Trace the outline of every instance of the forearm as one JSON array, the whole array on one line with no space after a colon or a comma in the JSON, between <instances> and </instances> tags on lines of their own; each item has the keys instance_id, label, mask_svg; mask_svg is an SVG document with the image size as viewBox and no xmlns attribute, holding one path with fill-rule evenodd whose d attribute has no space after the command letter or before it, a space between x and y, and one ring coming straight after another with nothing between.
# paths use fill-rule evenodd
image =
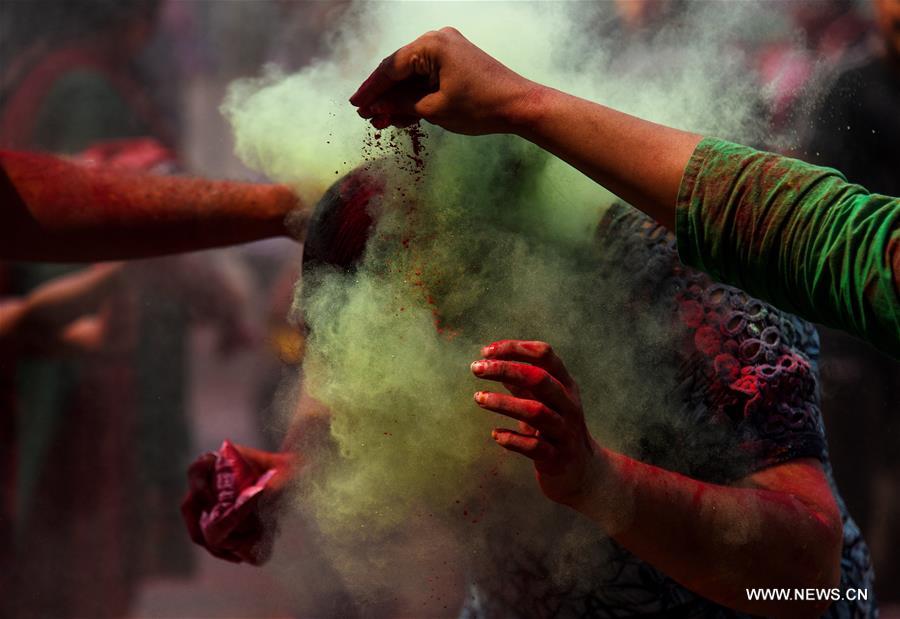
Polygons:
<instances>
[{"instance_id":1,"label":"forearm","mask_svg":"<svg viewBox=\"0 0 900 619\"><path fill-rule=\"evenodd\" d=\"M575 507L600 525L627 549L693 591L718 603L744 612L769 616L797 616L802 608L796 601L784 606L769 602L761 603L748 600L744 589L754 587L800 587L829 588L835 586L839 575L840 536L835 540L835 524L790 494L762 489L732 487L706 483L634 460L604 449L598 461L600 484L596 484ZM812 605L807 609L812 617L821 614L823 606Z\"/></svg>"},{"instance_id":2,"label":"forearm","mask_svg":"<svg viewBox=\"0 0 900 619\"><path fill-rule=\"evenodd\" d=\"M85 261L146 257L223 246L287 234L284 217L299 204L294 194L284 186L147 175L87 167L46 155L0 151L0 162L7 178L0 177L3 182L0 242L4 258L28 260Z\"/></svg>"},{"instance_id":3,"label":"forearm","mask_svg":"<svg viewBox=\"0 0 900 619\"><path fill-rule=\"evenodd\" d=\"M652 217L668 228L674 231L676 199L684 170L701 136L649 122L586 100L535 84L510 113L510 125L517 134L554 154Z\"/></svg>"}]
</instances>

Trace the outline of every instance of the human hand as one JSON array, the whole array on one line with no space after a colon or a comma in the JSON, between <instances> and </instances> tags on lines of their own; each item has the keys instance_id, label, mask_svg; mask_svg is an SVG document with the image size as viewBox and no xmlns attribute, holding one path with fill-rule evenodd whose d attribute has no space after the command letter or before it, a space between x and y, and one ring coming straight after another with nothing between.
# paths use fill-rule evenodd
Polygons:
<instances>
[{"instance_id":1,"label":"human hand","mask_svg":"<svg viewBox=\"0 0 900 619\"><path fill-rule=\"evenodd\" d=\"M176 158L174 153L152 137L107 140L95 143L75 156L76 160L85 165L96 166L129 171L141 171L170 172L170 167L174 169Z\"/></svg>"},{"instance_id":2,"label":"human hand","mask_svg":"<svg viewBox=\"0 0 900 619\"><path fill-rule=\"evenodd\" d=\"M578 502L593 484L599 448L587 429L577 386L564 365L547 343L536 341L501 340L484 347L481 352L484 359L472 363L472 371L477 377L502 383L512 395L483 391L476 392L474 398L479 406L519 421L519 432L498 427L491 432L494 440L504 448L533 459L537 479L543 493L553 501L572 506Z\"/></svg>"},{"instance_id":3,"label":"human hand","mask_svg":"<svg viewBox=\"0 0 900 619\"><path fill-rule=\"evenodd\" d=\"M406 126L423 119L454 132L470 135L510 132L538 85L515 73L471 43L455 29L448 27L427 33L385 58L350 99L362 117L370 120L375 128L381 129L391 125Z\"/></svg>"},{"instance_id":4,"label":"human hand","mask_svg":"<svg viewBox=\"0 0 900 619\"><path fill-rule=\"evenodd\" d=\"M272 517L286 485L293 473L294 455L287 453L271 453L240 446L224 441L218 452L202 454L188 469L189 490L181 506L182 515L192 540L215 556L235 563L244 562L259 566L270 558L276 530Z\"/></svg>"}]
</instances>

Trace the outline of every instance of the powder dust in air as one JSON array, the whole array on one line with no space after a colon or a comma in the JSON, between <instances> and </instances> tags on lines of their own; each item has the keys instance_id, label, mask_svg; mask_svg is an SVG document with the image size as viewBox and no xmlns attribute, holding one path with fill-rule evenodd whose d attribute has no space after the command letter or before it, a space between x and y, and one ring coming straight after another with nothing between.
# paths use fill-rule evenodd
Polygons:
<instances>
[{"instance_id":1,"label":"powder dust in air","mask_svg":"<svg viewBox=\"0 0 900 619\"><path fill-rule=\"evenodd\" d=\"M464 554L478 553L476 539L489 525L533 512L535 523L560 509L538 496L528 460L506 454L490 439L490 428L503 423L474 405L471 394L482 387L468 371L481 346L500 338L542 339L552 343L581 385L588 422L599 441L626 452L640 441L642 425L625 421L663 415L673 370L639 365L634 346L666 346L665 330L623 308L624 281L599 284L590 259L594 225L614 197L562 162L524 141L510 136L459 137L423 123L417 133L390 129L375 133L346 100L382 57L426 31L452 24L474 43L524 76L657 122L736 140L757 141L763 129L756 86L749 81L737 43L752 28L766 27L771 16L758 3L730 3L727 12L691 6L653 36L615 28L614 3L356 3L330 37L330 55L292 76L268 66L261 77L235 82L222 108L234 130L237 152L244 162L276 181L292 184L306 201L318 199L329 185L358 166L369 166L384 182L383 194L370 204L376 223L359 268L353 273L321 268L298 286L296 307L311 328L303 371L305 389L330 409L335 452L311 469L293 501L343 582L357 593L416 573L412 568L384 572L389 565L414 566L444 540ZM572 548L583 538L569 533Z\"/></svg>"}]
</instances>

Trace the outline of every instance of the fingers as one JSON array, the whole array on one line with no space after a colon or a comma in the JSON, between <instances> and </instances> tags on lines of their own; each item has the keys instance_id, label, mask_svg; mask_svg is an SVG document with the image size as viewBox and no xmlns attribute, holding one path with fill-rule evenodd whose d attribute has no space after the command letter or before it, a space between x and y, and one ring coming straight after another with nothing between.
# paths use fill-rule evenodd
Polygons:
<instances>
[{"instance_id":1,"label":"fingers","mask_svg":"<svg viewBox=\"0 0 900 619\"><path fill-rule=\"evenodd\" d=\"M258 506L261 492L240 504L230 507L209 520L203 533L208 546L212 548L227 548L229 541L242 526L246 526L248 518L254 518L258 512Z\"/></svg>"},{"instance_id":2,"label":"fingers","mask_svg":"<svg viewBox=\"0 0 900 619\"><path fill-rule=\"evenodd\" d=\"M487 359L493 359L526 362L541 368L545 370L562 384L567 387L574 383L563 362L556 354L551 346L545 342L539 341L507 340L500 340L485 346L481 351L482 356Z\"/></svg>"},{"instance_id":3,"label":"fingers","mask_svg":"<svg viewBox=\"0 0 900 619\"><path fill-rule=\"evenodd\" d=\"M411 77L415 74L424 76L435 72L437 68L435 60L433 43L436 33L427 33L408 45L401 48L383 60L350 98L350 103L359 108L364 109L380 98L399 83Z\"/></svg>"},{"instance_id":4,"label":"fingers","mask_svg":"<svg viewBox=\"0 0 900 619\"><path fill-rule=\"evenodd\" d=\"M523 455L535 461L549 460L554 458L557 453L556 448L546 441L539 437L524 435L511 430L498 428L492 431L492 436L497 444L506 449Z\"/></svg>"},{"instance_id":5,"label":"fingers","mask_svg":"<svg viewBox=\"0 0 900 619\"><path fill-rule=\"evenodd\" d=\"M217 455L211 452L207 452L202 455L193 462L188 469L187 474L189 484L190 492L211 506L215 503L217 499L215 485L215 466Z\"/></svg>"},{"instance_id":6,"label":"fingers","mask_svg":"<svg viewBox=\"0 0 900 619\"><path fill-rule=\"evenodd\" d=\"M545 369L525 363L510 361L485 359L473 362L471 366L472 372L480 378L496 381L529 391L533 397L551 409L564 416L577 414L577 407L570 399L564 386Z\"/></svg>"},{"instance_id":7,"label":"fingers","mask_svg":"<svg viewBox=\"0 0 900 619\"><path fill-rule=\"evenodd\" d=\"M409 56L402 54L406 48L401 49L384 59L379 65L366 79L350 98L350 104L364 109L385 93L398 81L404 79L412 74L412 65L407 62L403 64L404 59L408 61Z\"/></svg>"},{"instance_id":8,"label":"fingers","mask_svg":"<svg viewBox=\"0 0 900 619\"><path fill-rule=\"evenodd\" d=\"M533 434L533 430L537 430L543 436L551 441L561 438L565 431L565 422L559 415L540 402L533 400L520 398L498 393L480 391L475 393L474 397L477 404L484 409L499 413L526 424L520 428L523 434Z\"/></svg>"},{"instance_id":9,"label":"fingers","mask_svg":"<svg viewBox=\"0 0 900 619\"><path fill-rule=\"evenodd\" d=\"M214 508L217 502L215 482L215 465L217 457L215 453L205 453L188 468L189 489L181 505L181 514L191 540L218 558L237 563L244 561L257 564L265 560L255 547L257 543L251 538L260 538L258 513L259 503L267 492L261 491L240 504L234 506L207 523L205 529L200 523ZM278 462L285 466L292 455L272 454L249 448L235 446L247 460L264 461L266 465Z\"/></svg>"},{"instance_id":10,"label":"fingers","mask_svg":"<svg viewBox=\"0 0 900 619\"><path fill-rule=\"evenodd\" d=\"M182 517L192 541L196 544L205 548L209 553L218 558L232 562L239 562L242 560L229 550L221 549L212 546L208 543L200 525L200 520L203 513L208 509L201 498L192 491L189 491L182 502L181 509Z\"/></svg>"},{"instance_id":11,"label":"fingers","mask_svg":"<svg viewBox=\"0 0 900 619\"><path fill-rule=\"evenodd\" d=\"M189 490L183 500L181 506L181 514L191 540L198 545L205 546L205 541L199 523L204 508L197 496Z\"/></svg>"}]
</instances>

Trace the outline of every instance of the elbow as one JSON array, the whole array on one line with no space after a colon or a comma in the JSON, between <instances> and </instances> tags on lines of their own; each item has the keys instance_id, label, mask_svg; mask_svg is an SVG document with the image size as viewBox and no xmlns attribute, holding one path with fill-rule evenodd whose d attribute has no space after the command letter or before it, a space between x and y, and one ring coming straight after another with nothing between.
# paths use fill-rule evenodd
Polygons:
<instances>
[{"instance_id":1,"label":"elbow","mask_svg":"<svg viewBox=\"0 0 900 619\"><path fill-rule=\"evenodd\" d=\"M813 619L823 616L831 604L840 594L842 548L843 544L843 525L840 513L835 506L834 511L810 511L805 526L795 529L793 541L786 553L778 559L778 563L785 568L772 570L762 587L789 591L789 599L776 602L769 601L758 604L749 604L739 610L776 619Z\"/></svg>"},{"instance_id":2,"label":"elbow","mask_svg":"<svg viewBox=\"0 0 900 619\"><path fill-rule=\"evenodd\" d=\"M800 556L796 564L807 566L797 583L797 587L813 594L802 602L797 601L790 607L785 609L784 617L819 618L825 613L835 598L835 593L840 591L841 575L841 561L843 545L843 523L840 513L835 509L833 513L822 513L814 512L811 517L808 537L804 536L807 541L799 549Z\"/></svg>"},{"instance_id":3,"label":"elbow","mask_svg":"<svg viewBox=\"0 0 900 619\"><path fill-rule=\"evenodd\" d=\"M827 513L813 513L813 533L812 538L819 541L815 542L812 551L816 586L825 589L837 588L841 580L841 562L843 546L843 521L840 513L836 507Z\"/></svg>"}]
</instances>

